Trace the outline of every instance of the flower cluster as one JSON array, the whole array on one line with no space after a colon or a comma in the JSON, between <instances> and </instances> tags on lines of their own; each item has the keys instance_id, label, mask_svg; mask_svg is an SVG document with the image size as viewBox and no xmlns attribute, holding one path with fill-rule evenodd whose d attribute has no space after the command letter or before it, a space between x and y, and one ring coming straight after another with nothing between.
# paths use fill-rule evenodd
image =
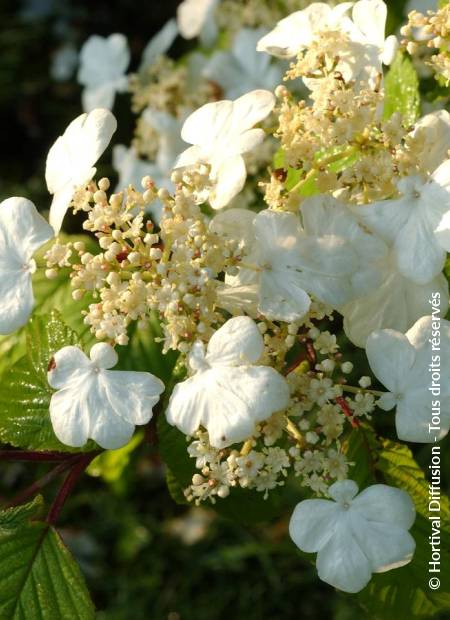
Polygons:
<instances>
[{"instance_id":1,"label":"flower cluster","mask_svg":"<svg viewBox=\"0 0 450 620\"><path fill-rule=\"evenodd\" d=\"M54 355L48 379L54 390L49 412L56 436L69 446L81 446L89 437L106 449L127 443L137 424L146 424L165 386L151 374L108 370L118 362L115 349L129 345L132 323L144 331L155 317L162 324L161 352L175 351L184 374L173 374L164 403L166 421L187 436L186 449L197 470L184 494L190 502L223 501L238 487L268 497L291 475L303 489L321 498L304 500L295 509L290 528L291 537L303 551L318 552L319 577L347 592L360 591L373 573L409 562L415 546L408 531L415 517L412 502L402 490L377 484L358 494L345 444L351 431L363 433L378 409L396 409L395 423L399 439L432 443L450 431L449 388L443 388L440 432L430 433L432 402L427 396L432 337L438 329L441 360L450 362L450 323L429 313L433 306L445 315L449 306L448 282L442 272L450 246L450 115L442 109L409 123L399 113L386 114L384 71L397 52L397 40L384 34L388 7L380 0L338 4L312 3L288 16L264 2L255 16L254 3L239 9L234 1L185 0L178 9L178 29L185 38L199 37L210 50L208 56L193 52L180 63L165 56L178 30L173 20L147 45L139 72L129 80L135 109L140 115L132 148L115 145L114 161L120 172L119 187L111 192L109 178L95 179L95 164L115 132L116 122L110 111L96 108L74 120L48 153L46 180L53 199L50 214L51 229L28 201L13 198L0 208L0 230L6 249L0 248L1 291L0 332L10 332L24 324L32 311L31 273L36 267L31 255L61 228L67 209L85 214L84 229L98 242L95 253L82 242L56 238L45 254L45 272L49 279L68 269L74 300L85 299L84 321L98 341L87 358L77 347L66 347ZM88 41L81 55L85 105L112 106L115 93L123 90L129 50L120 35ZM446 8L426 18L411 14L410 27L441 32L437 47L444 47ZM365 350L373 374L388 391L372 390L372 378L352 366L352 344ZM230 47L215 45L225 15L230 15ZM18 234L16 216L27 223L27 235ZM380 515L374 519L377 503L383 504Z\"/></svg>"}]
</instances>

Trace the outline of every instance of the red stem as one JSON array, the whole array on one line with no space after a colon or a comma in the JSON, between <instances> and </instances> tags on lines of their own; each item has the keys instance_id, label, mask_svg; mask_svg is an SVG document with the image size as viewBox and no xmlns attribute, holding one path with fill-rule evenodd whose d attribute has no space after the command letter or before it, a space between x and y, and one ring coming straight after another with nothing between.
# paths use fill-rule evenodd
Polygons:
<instances>
[{"instance_id":1,"label":"red stem","mask_svg":"<svg viewBox=\"0 0 450 620\"><path fill-rule=\"evenodd\" d=\"M359 428L360 426L359 422L355 419L351 410L345 398L341 397L337 397L335 400L340 406L344 414L349 420L353 428Z\"/></svg>"},{"instance_id":2,"label":"red stem","mask_svg":"<svg viewBox=\"0 0 450 620\"><path fill-rule=\"evenodd\" d=\"M78 457L64 481L51 507L47 516L46 521L49 525L55 524L64 505L79 478L89 464L98 453L89 453Z\"/></svg>"},{"instance_id":3,"label":"red stem","mask_svg":"<svg viewBox=\"0 0 450 620\"><path fill-rule=\"evenodd\" d=\"M68 460L59 464L24 490L17 494L8 505L11 507L16 506L22 503L31 496L32 496L39 491L59 475L69 468L74 460L79 457L72 457L72 460Z\"/></svg>"}]
</instances>

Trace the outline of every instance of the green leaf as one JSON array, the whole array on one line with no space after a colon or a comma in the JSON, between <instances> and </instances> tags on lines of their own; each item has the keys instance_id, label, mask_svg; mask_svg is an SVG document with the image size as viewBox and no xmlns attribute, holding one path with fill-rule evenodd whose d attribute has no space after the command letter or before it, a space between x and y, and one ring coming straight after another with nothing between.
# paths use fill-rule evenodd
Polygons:
<instances>
[{"instance_id":1,"label":"green leaf","mask_svg":"<svg viewBox=\"0 0 450 620\"><path fill-rule=\"evenodd\" d=\"M58 312L54 311L47 316L36 316L31 319L26 331L27 354L3 375L0 396L0 441L28 450L51 450L71 452L92 451L94 444L90 442L82 449L72 449L58 441L53 431L49 415L49 404L53 392L47 381L47 368L52 357L61 347L77 344L77 336L63 322Z\"/></svg>"},{"instance_id":2,"label":"green leaf","mask_svg":"<svg viewBox=\"0 0 450 620\"><path fill-rule=\"evenodd\" d=\"M41 515L43 510L43 497L39 495L30 503L7 509L0 511L0 534L10 532L25 522Z\"/></svg>"},{"instance_id":3,"label":"green leaf","mask_svg":"<svg viewBox=\"0 0 450 620\"><path fill-rule=\"evenodd\" d=\"M128 465L130 461L130 456L135 449L141 444L144 436L143 432L137 432L125 446L116 450L107 450L100 454L91 462L86 471L90 475L94 477L100 477L105 481L109 483L113 483L120 479L124 470Z\"/></svg>"},{"instance_id":4,"label":"green leaf","mask_svg":"<svg viewBox=\"0 0 450 620\"><path fill-rule=\"evenodd\" d=\"M350 472L349 477L355 479L361 488L380 482L403 489L408 492L415 504L417 515L411 533L416 542L416 550L412 561L406 566L380 574L375 574L369 584L357 597L361 605L373 620L407 620L431 617L450 608L450 594L448 588L450 581L450 516L448 498L441 496L441 565L442 571L439 577L443 586L438 590L434 591L429 588L428 582L432 574L428 574L428 563L431 558L431 549L428 538L432 533L428 510L428 483L422 470L415 461L411 452L407 446L385 439L377 439L370 428L366 427L362 430L358 429L353 430L345 445L348 459L358 464Z\"/></svg>"},{"instance_id":5,"label":"green leaf","mask_svg":"<svg viewBox=\"0 0 450 620\"><path fill-rule=\"evenodd\" d=\"M419 81L417 74L411 60L399 51L389 70L385 79L385 101L383 117L388 120L395 112L399 112L402 116L404 126L412 125L420 115L420 104Z\"/></svg>"},{"instance_id":6,"label":"green leaf","mask_svg":"<svg viewBox=\"0 0 450 620\"><path fill-rule=\"evenodd\" d=\"M83 579L78 567L56 531L46 523L30 520L36 517L43 504L40 498L32 503L0 513L0 617L9 620L35 620L41 618L47 620L89 620L95 618L95 612Z\"/></svg>"}]
</instances>

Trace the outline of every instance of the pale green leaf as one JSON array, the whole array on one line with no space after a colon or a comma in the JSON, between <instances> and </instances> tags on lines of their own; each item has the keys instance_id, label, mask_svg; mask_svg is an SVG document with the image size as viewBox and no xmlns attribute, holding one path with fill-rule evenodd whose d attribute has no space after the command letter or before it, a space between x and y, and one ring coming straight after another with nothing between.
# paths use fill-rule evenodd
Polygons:
<instances>
[{"instance_id":1,"label":"pale green leaf","mask_svg":"<svg viewBox=\"0 0 450 620\"><path fill-rule=\"evenodd\" d=\"M399 51L389 70L385 79L385 102L383 115L385 119L389 119L393 114L397 112L401 114L405 126L412 125L418 118L420 114L420 104L419 81L417 74L411 60Z\"/></svg>"}]
</instances>

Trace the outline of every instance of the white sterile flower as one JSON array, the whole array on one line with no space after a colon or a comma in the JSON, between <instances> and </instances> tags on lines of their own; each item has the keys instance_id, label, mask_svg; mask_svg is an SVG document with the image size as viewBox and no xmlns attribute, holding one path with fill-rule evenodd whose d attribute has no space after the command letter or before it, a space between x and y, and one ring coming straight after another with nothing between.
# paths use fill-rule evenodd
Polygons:
<instances>
[{"instance_id":1,"label":"white sterile flower","mask_svg":"<svg viewBox=\"0 0 450 620\"><path fill-rule=\"evenodd\" d=\"M309 47L321 32L340 30L348 36L351 53L344 52L336 68L347 81L355 78L369 79L380 72L382 63L391 64L398 45L396 37L389 37L385 41L385 28L387 13L386 4L381 0L361 0L357 2L344 2L333 8L324 3L312 3L305 9L294 13L279 22L277 27L259 41L257 49L284 58L290 58ZM313 87L315 80L306 80L305 82L309 88ZM347 15L353 6L352 19Z\"/></svg>"},{"instance_id":2,"label":"white sterile flower","mask_svg":"<svg viewBox=\"0 0 450 620\"><path fill-rule=\"evenodd\" d=\"M36 269L36 264L32 257L34 253L54 235L53 230L38 212L33 203L24 198L12 197L0 203L0 334L8 334L23 326L27 321L32 311L34 304L34 298L32 288L32 275Z\"/></svg>"},{"instance_id":3,"label":"white sterile flower","mask_svg":"<svg viewBox=\"0 0 450 620\"><path fill-rule=\"evenodd\" d=\"M369 582L373 572L384 572L405 565L411 561L415 548L415 542L408 531L415 522L415 506L408 494L403 490L381 484L372 485L358 494L358 486L353 480L343 480L335 483L329 487L328 492L333 501L322 499L310 499L300 502L296 507L291 518L289 529L290 535L295 544L304 552L318 554L316 563L319 579L345 592L356 593L363 589Z\"/></svg>"},{"instance_id":4,"label":"white sterile flower","mask_svg":"<svg viewBox=\"0 0 450 620\"><path fill-rule=\"evenodd\" d=\"M256 43L267 29L252 29L244 28L235 35L230 52L216 51L211 57L203 71L205 77L219 84L222 88L226 97L232 99L238 97L251 90L261 88L269 90L274 90L276 86L282 82L284 71L280 63L274 63L268 55L259 53L256 49Z\"/></svg>"},{"instance_id":5,"label":"white sterile flower","mask_svg":"<svg viewBox=\"0 0 450 620\"><path fill-rule=\"evenodd\" d=\"M414 149L418 156L421 169L426 171L431 174L448 158L448 154L450 142L450 113L443 109L425 115L416 122L413 129L409 134L409 138L413 139Z\"/></svg>"},{"instance_id":6,"label":"white sterile flower","mask_svg":"<svg viewBox=\"0 0 450 620\"><path fill-rule=\"evenodd\" d=\"M368 338L366 348L368 360L374 374L389 391L379 399L378 406L387 411L396 406L396 427L398 436L401 440L425 443L437 441L448 433L450 426L450 383L442 377L440 381L442 369L448 368L450 361L450 325L448 321L434 319L430 316L424 316L405 334L389 329L374 332ZM437 387L433 388L433 380Z\"/></svg>"},{"instance_id":7,"label":"white sterile flower","mask_svg":"<svg viewBox=\"0 0 450 620\"><path fill-rule=\"evenodd\" d=\"M165 54L171 46L178 34L178 28L175 19L170 19L161 29L157 34L152 37L142 53L141 63L139 69L140 71L152 65L161 55Z\"/></svg>"},{"instance_id":8,"label":"white sterile flower","mask_svg":"<svg viewBox=\"0 0 450 620\"><path fill-rule=\"evenodd\" d=\"M264 349L263 339L255 323L248 317L240 316L229 320L212 336L205 352L203 343L197 342L193 345L189 359L189 364L194 375L175 386L166 413L168 422L177 427L184 433L191 436L202 426L208 430L211 447L222 448L237 442L243 441L253 434L257 423L267 419L275 412L287 407L289 400L289 390L285 379L271 367L255 365L261 357Z\"/></svg>"},{"instance_id":9,"label":"white sterile flower","mask_svg":"<svg viewBox=\"0 0 450 620\"><path fill-rule=\"evenodd\" d=\"M61 442L72 447L81 447L91 438L104 449L118 449L130 440L136 425L146 424L152 418L152 407L158 402L160 394L164 391L164 384L148 372L114 371L109 370L117 364L119 358L113 347L105 343L96 343L90 351L90 359L76 346L67 346L57 352L51 362L47 380L51 387L57 390L52 396L50 404L50 417L54 432Z\"/></svg>"},{"instance_id":10,"label":"white sterile flower","mask_svg":"<svg viewBox=\"0 0 450 620\"><path fill-rule=\"evenodd\" d=\"M449 293L448 284L444 275L440 274L432 280L425 284L418 284L405 277L399 272L394 252L391 250L388 255L381 260L378 266L380 278L372 281L372 290L338 309L344 317L344 330L348 338L357 346L364 347L368 336L375 330L387 328L405 332L421 317L428 313L430 307L429 300L432 294L438 292L440 296L443 308L448 308L449 300Z\"/></svg>"},{"instance_id":11,"label":"white sterile flower","mask_svg":"<svg viewBox=\"0 0 450 620\"><path fill-rule=\"evenodd\" d=\"M117 122L112 113L105 109L97 109L87 114L82 114L69 124L64 134L58 138L47 155L45 178L49 192L54 195L50 211L49 220L57 235L60 231L63 220L76 188L92 179L96 171L94 165L107 147L117 127Z\"/></svg>"},{"instance_id":12,"label":"white sterile flower","mask_svg":"<svg viewBox=\"0 0 450 620\"><path fill-rule=\"evenodd\" d=\"M367 286L357 272L361 269L361 274L372 276L368 266L364 272L365 262L383 253L384 243L380 245L361 229L351 216L342 211L336 212L336 218L330 220L329 224L336 234L329 232L326 221L316 221L314 213L315 206L320 213L320 202L312 201L305 209L305 218L306 231L301 228L299 218L293 214L264 210L252 218L244 210L232 209L215 217L211 225L213 231L231 236L241 243L245 253L237 275L225 278L225 287L220 290L220 303L225 307L238 307L241 298L241 307L250 312L256 301L258 311L271 320L295 321L302 318L309 309L311 301L309 294L315 295L320 301L334 307L339 307L355 297L357 291L366 291ZM364 242L366 254L364 258Z\"/></svg>"},{"instance_id":13,"label":"white sterile flower","mask_svg":"<svg viewBox=\"0 0 450 620\"><path fill-rule=\"evenodd\" d=\"M214 14L219 0L185 0L177 7L177 15L178 27L181 35L186 39L191 39L199 36L205 45L212 45L217 36L218 32Z\"/></svg>"},{"instance_id":14,"label":"white sterile flower","mask_svg":"<svg viewBox=\"0 0 450 620\"><path fill-rule=\"evenodd\" d=\"M105 38L97 35L91 36L84 44L80 52L80 66L78 74L78 82L84 86L82 97L83 108L87 113L98 107L112 109L116 92L125 92L128 88L128 79L125 74L130 61L130 53L126 37L118 32Z\"/></svg>"},{"instance_id":15,"label":"white sterile flower","mask_svg":"<svg viewBox=\"0 0 450 620\"><path fill-rule=\"evenodd\" d=\"M367 226L393 245L400 273L418 284L425 284L440 273L445 263L446 251L450 251L450 160L446 160L426 182L419 176L402 178L397 185L402 197L398 199L381 201L355 210Z\"/></svg>"},{"instance_id":16,"label":"white sterile flower","mask_svg":"<svg viewBox=\"0 0 450 620\"><path fill-rule=\"evenodd\" d=\"M258 146L264 140L265 134L263 129L252 128L269 115L275 104L275 97L271 92L263 90L255 90L233 101L225 100L206 104L190 115L184 123L181 134L182 139L186 142L194 145L183 152L174 164L177 169L202 163L210 165L211 169L210 175L214 185L209 198L211 205L214 209L219 209L227 205L243 188L246 178L246 168L242 155Z\"/></svg>"}]
</instances>

